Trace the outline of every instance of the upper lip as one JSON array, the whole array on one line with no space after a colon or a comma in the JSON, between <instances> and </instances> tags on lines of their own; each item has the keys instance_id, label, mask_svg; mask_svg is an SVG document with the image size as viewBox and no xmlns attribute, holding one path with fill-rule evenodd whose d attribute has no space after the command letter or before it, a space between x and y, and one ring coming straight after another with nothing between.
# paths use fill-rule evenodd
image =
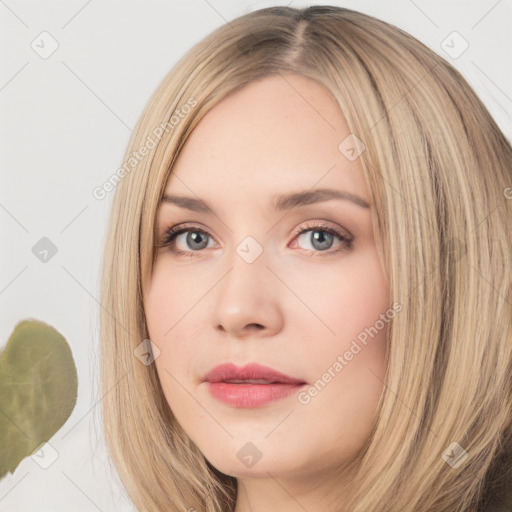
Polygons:
<instances>
[{"instance_id":1,"label":"upper lip","mask_svg":"<svg viewBox=\"0 0 512 512\"><path fill-rule=\"evenodd\" d=\"M239 367L231 363L224 363L214 368L204 376L204 381L211 382L220 382L230 380L256 380L256 379L268 381L267 383L300 384L304 384L304 381L284 374L272 368L255 363L248 364L242 367Z\"/></svg>"}]
</instances>

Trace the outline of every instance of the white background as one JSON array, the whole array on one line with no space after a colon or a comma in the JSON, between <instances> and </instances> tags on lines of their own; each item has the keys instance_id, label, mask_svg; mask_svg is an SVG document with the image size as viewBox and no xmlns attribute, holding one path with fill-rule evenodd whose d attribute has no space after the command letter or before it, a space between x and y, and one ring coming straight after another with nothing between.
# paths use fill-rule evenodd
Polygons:
<instances>
[{"instance_id":1,"label":"white background","mask_svg":"<svg viewBox=\"0 0 512 512\"><path fill-rule=\"evenodd\" d=\"M102 200L95 199L91 192L120 167L129 136L150 95L176 61L195 43L218 26L240 15L279 2L221 0L159 1L70 0L55 2L0 0L1 65L0 70L0 156L1 162L0 219L2 238L0 284L0 345L2 349L17 322L28 317L43 320L58 329L70 343L78 369L79 389L77 405L65 425L49 440L59 456L46 470L40 467L28 456L15 471L0 482L0 508L1 512L61 511L86 512L129 511L132 507L115 474L109 473L99 419L98 356L99 269L112 193ZM512 140L512 0L447 1L406 0L329 2L364 12L394 24L421 40L460 70L480 96L508 138ZM467 50L455 60L446 54L440 43L455 30L470 44ZM45 264L35 257L31 248L43 237L47 237L57 246L57 253ZM59 44L57 50L45 60L30 45L39 44L44 30ZM291 7L326 3L293 1Z\"/></svg>"}]
</instances>

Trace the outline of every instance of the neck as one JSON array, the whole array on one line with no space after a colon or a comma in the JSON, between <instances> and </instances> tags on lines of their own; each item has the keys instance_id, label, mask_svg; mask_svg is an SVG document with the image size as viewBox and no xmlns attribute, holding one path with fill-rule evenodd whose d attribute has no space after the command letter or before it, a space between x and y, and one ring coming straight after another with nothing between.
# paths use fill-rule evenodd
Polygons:
<instances>
[{"instance_id":1,"label":"neck","mask_svg":"<svg viewBox=\"0 0 512 512\"><path fill-rule=\"evenodd\" d=\"M237 485L238 489L235 512L347 512L344 506L348 499L351 479L346 476L341 478L337 475L333 481L333 471L330 471L331 478L324 472L293 478L287 476L270 474L257 478L237 478Z\"/></svg>"}]
</instances>

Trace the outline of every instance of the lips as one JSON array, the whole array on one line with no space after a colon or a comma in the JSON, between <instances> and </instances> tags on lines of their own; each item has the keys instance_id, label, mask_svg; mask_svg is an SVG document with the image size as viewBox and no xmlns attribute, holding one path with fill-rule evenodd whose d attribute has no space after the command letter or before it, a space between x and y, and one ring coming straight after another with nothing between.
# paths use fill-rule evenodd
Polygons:
<instances>
[{"instance_id":1,"label":"lips","mask_svg":"<svg viewBox=\"0 0 512 512\"><path fill-rule=\"evenodd\" d=\"M302 380L284 374L269 367L253 363L240 368L230 362L216 367L204 376L204 382L212 396L230 406L240 408L251 408L262 407L275 401L286 398L296 392L306 383Z\"/></svg>"},{"instance_id":2,"label":"lips","mask_svg":"<svg viewBox=\"0 0 512 512\"><path fill-rule=\"evenodd\" d=\"M204 376L204 381L212 383L225 382L235 384L246 384L250 383L263 385L267 384L304 384L304 381L282 373L272 368L255 363L249 364L243 367L239 367L231 363L225 363L216 367Z\"/></svg>"}]
</instances>

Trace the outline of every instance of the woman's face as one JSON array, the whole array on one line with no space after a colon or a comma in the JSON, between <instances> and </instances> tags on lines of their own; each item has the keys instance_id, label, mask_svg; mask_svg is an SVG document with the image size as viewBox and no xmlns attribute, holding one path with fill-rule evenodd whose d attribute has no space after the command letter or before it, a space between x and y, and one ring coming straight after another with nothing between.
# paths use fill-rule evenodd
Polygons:
<instances>
[{"instance_id":1,"label":"woman's face","mask_svg":"<svg viewBox=\"0 0 512 512\"><path fill-rule=\"evenodd\" d=\"M385 336L389 315L388 285L376 249L369 205L370 199L356 145L345 120L328 90L313 80L290 73L256 81L222 100L200 121L183 148L164 191L167 197L189 198L163 201L157 215L159 242L163 243L170 227L187 228L159 250L152 279L144 288L144 305L150 339L161 351L155 361L163 392L178 422L205 456L220 471L238 477L274 475L301 477L328 472L355 457L368 437L383 385L386 363ZM242 375L238 380L259 379L259 383L210 383L204 377L216 367L227 362L240 367L256 362L295 379L299 384L274 383L277 379L257 374ZM320 190L329 190L346 196L336 197ZM221 380L237 377L223 374Z\"/></svg>"}]
</instances>

